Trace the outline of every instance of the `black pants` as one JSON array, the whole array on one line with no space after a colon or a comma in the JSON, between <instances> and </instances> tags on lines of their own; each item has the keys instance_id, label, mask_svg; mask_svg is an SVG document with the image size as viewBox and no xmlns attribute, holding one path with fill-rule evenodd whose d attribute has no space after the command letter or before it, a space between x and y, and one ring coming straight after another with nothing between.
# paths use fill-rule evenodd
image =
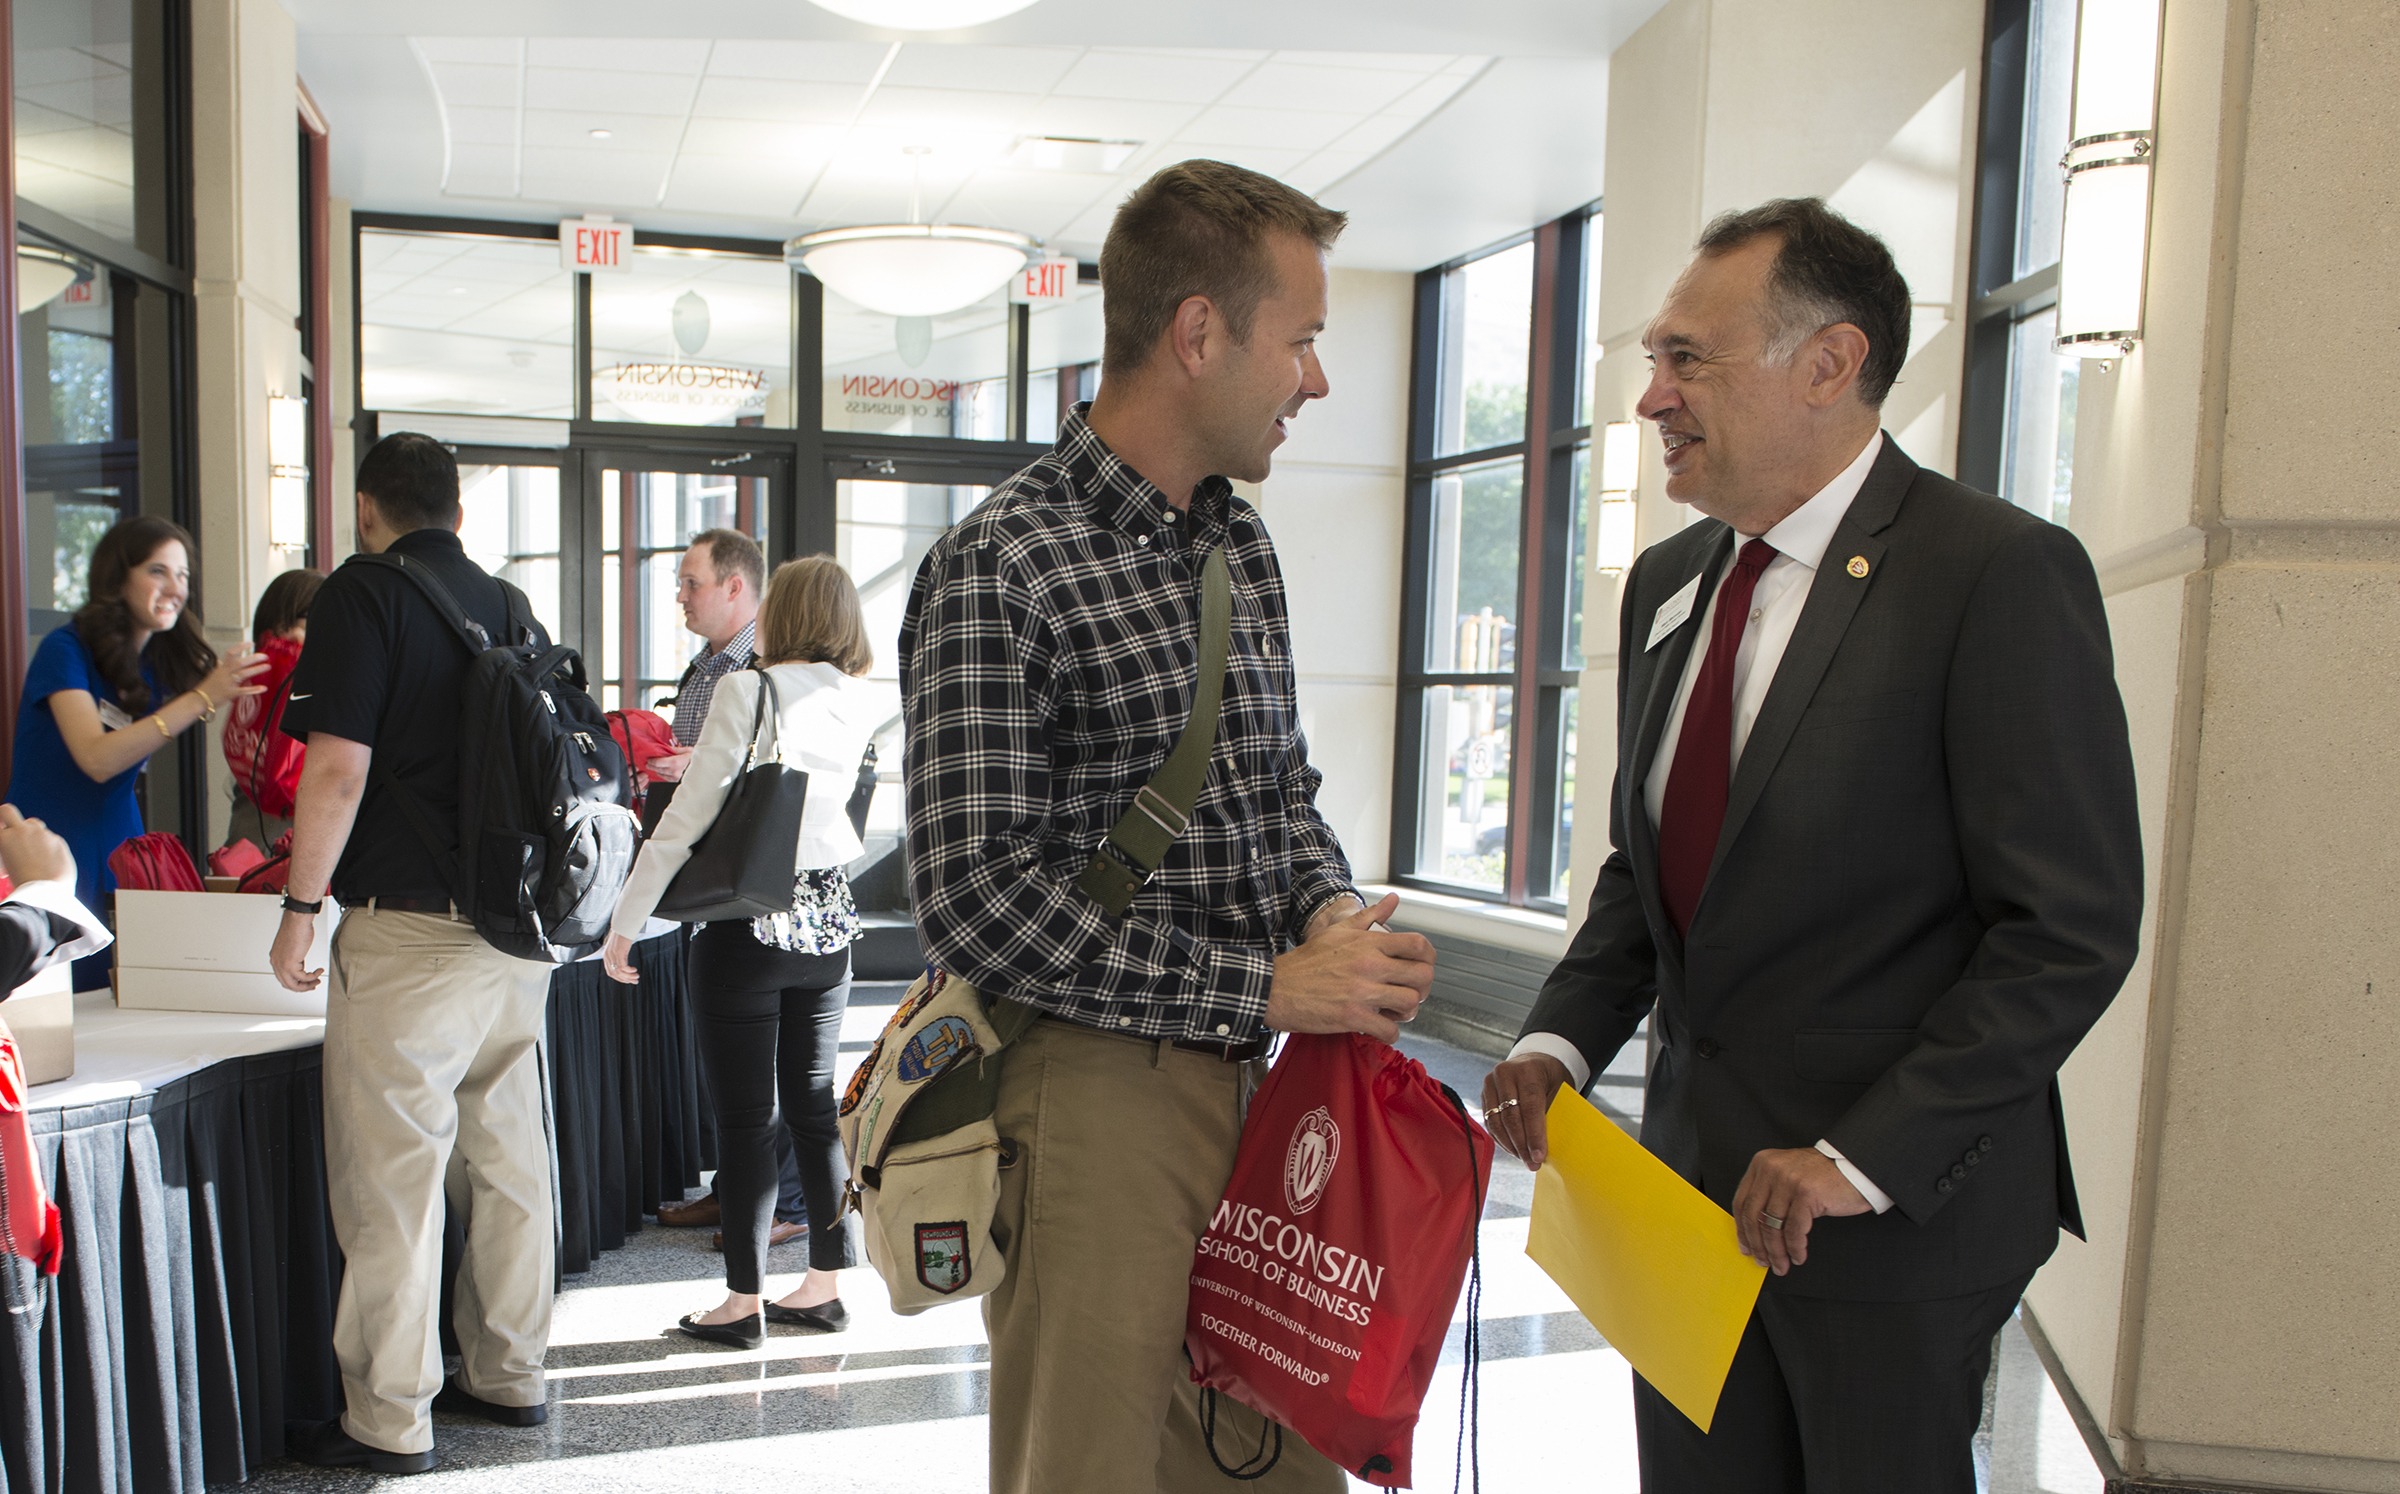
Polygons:
<instances>
[{"instance_id":1,"label":"black pants","mask_svg":"<svg viewBox=\"0 0 2400 1494\"><path fill-rule=\"evenodd\" d=\"M1894 1303L1839 1301L1791 1296L1770 1287L1762 1293L1737 1351L1709 1431L1705 1434L1637 1375L1634 1396L1643 1494L1974 1494L1972 1441L1980 1421L1992 1342L2022 1295L2028 1277L1986 1292L1933 1301Z\"/></svg>"},{"instance_id":2,"label":"black pants","mask_svg":"<svg viewBox=\"0 0 2400 1494\"><path fill-rule=\"evenodd\" d=\"M720 1164L715 1186L722 1214L728 1289L738 1293L759 1293L777 1190L774 1126L779 1106L799 1173L807 1216L810 1266L824 1271L850 1267L859 1261L853 1232L840 1214L846 1171L839 1143L833 1078L850 983L848 954L798 955L760 945L745 921L706 925L691 944L691 988L699 1053L706 1070L718 1124Z\"/></svg>"}]
</instances>

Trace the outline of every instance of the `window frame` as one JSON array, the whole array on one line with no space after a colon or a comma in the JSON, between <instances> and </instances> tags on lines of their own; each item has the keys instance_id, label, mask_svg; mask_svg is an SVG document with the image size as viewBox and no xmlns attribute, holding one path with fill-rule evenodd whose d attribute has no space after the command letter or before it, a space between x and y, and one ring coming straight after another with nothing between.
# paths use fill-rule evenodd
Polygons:
<instances>
[{"instance_id":1,"label":"window frame","mask_svg":"<svg viewBox=\"0 0 2400 1494\"><path fill-rule=\"evenodd\" d=\"M1594 202L1530 230L1417 274L1414 293L1391 847L1391 880L1398 885L1501 905L1564 913L1566 900L1552 895L1568 853L1555 834L1561 812L1563 743L1575 724L1565 718L1566 693L1580 687L1582 670L1571 665L1568 605L1573 579L1561 568L1574 552L1576 458L1592 441L1581 407L1591 287L1585 284L1587 235L1597 232L1601 203ZM1499 672L1439 671L1427 668L1435 481L1455 471L1514 458L1521 465L1515 657ZM1534 247L1524 438L1437 457L1445 283L1453 270L1530 242ZM1502 886L1496 890L1432 875L1419 864L1427 699L1432 689L1496 686L1510 691L1509 786Z\"/></svg>"}]
</instances>

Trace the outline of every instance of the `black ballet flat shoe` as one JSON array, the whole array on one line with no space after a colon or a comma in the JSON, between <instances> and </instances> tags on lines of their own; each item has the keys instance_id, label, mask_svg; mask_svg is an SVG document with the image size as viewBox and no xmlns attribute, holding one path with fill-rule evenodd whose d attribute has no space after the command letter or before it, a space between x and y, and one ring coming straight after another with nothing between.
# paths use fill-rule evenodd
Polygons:
<instances>
[{"instance_id":1,"label":"black ballet flat shoe","mask_svg":"<svg viewBox=\"0 0 2400 1494\"><path fill-rule=\"evenodd\" d=\"M763 1347L766 1337L763 1323L756 1315L718 1325L700 1322L701 1313L686 1314L677 1324L681 1332L702 1341L739 1350L755 1350Z\"/></svg>"},{"instance_id":2,"label":"black ballet flat shoe","mask_svg":"<svg viewBox=\"0 0 2400 1494\"><path fill-rule=\"evenodd\" d=\"M817 1306L796 1308L770 1302L764 1306L766 1322L794 1326L816 1332L840 1332L847 1326L849 1315L838 1298Z\"/></svg>"},{"instance_id":3,"label":"black ballet flat shoe","mask_svg":"<svg viewBox=\"0 0 2400 1494\"><path fill-rule=\"evenodd\" d=\"M474 1395L466 1389L458 1376L454 1374L447 1378L430 1405L435 1412L476 1416L498 1425L514 1427L532 1427L544 1424L548 1418L546 1402L525 1406L506 1405L488 1401Z\"/></svg>"},{"instance_id":4,"label":"black ballet flat shoe","mask_svg":"<svg viewBox=\"0 0 2400 1494\"><path fill-rule=\"evenodd\" d=\"M348 1434L338 1417L321 1423L286 1423L286 1452L289 1457L314 1466L337 1468L359 1468L383 1474L413 1474L431 1471L436 1465L433 1449L410 1453L392 1452L363 1443Z\"/></svg>"}]
</instances>

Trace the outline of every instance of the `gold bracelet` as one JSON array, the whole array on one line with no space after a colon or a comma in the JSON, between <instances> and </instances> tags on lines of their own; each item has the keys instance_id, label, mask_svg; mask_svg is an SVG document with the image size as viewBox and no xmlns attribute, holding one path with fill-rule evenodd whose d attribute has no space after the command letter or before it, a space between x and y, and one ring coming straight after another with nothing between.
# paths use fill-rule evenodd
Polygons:
<instances>
[{"instance_id":1,"label":"gold bracelet","mask_svg":"<svg viewBox=\"0 0 2400 1494\"><path fill-rule=\"evenodd\" d=\"M200 686L193 686L191 692L202 698L204 709L199 719L204 722L212 721L216 710L213 700Z\"/></svg>"},{"instance_id":2,"label":"gold bracelet","mask_svg":"<svg viewBox=\"0 0 2400 1494\"><path fill-rule=\"evenodd\" d=\"M154 713L150 718L164 740L172 740L174 735L164 721L162 713Z\"/></svg>"}]
</instances>

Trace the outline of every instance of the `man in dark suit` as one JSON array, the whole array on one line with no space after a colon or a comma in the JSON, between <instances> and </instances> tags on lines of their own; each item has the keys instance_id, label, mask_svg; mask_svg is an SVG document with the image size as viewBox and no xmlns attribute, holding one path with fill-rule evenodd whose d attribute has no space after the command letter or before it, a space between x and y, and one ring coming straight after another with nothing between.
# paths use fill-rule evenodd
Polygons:
<instances>
[{"instance_id":1,"label":"man in dark suit","mask_svg":"<svg viewBox=\"0 0 2400 1494\"><path fill-rule=\"evenodd\" d=\"M1671 497L1710 516L1644 552L1625 580L1620 624L1618 773L1610 804L1611 844L1582 925L1484 1096L1493 1130L1529 1166L1545 1160L1544 1109L1561 1084L1586 1085L1650 1013L1656 1037L1641 1141L1734 1216L1741 1247L1771 1269L1707 1434L1637 1378L1636 1413L1645 1491L1968 1492L1990 1342L2064 1226L2080 1228L2054 1075L2130 969L2141 911L2141 851L2128 738L2094 569L2071 533L1916 466L1879 427L1878 410L1907 353L1910 295L1884 244L1811 199L1776 201L1714 222L1644 338L1655 370L1637 413L1660 427Z\"/></svg>"}]
</instances>

